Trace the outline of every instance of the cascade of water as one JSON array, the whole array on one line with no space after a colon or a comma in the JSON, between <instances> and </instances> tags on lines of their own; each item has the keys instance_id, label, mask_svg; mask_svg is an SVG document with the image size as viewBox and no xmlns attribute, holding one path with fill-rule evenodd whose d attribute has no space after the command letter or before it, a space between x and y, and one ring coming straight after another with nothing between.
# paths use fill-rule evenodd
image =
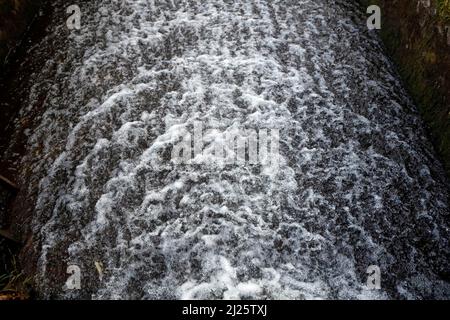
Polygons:
<instances>
[{"instance_id":1,"label":"cascade of water","mask_svg":"<svg viewBox=\"0 0 450 320\"><path fill-rule=\"evenodd\" d=\"M448 270L448 189L420 120L374 33L368 31L364 17L352 3L325 0L241 1L97 0L81 5L81 29L68 31L63 23L55 25L54 53L40 72L29 77L34 86L18 119L31 115L44 89L43 113L28 140L29 148L23 163L30 196L35 194L34 223L35 245L39 254L37 284L43 297L86 298L346 298L449 297ZM206 147L224 140L223 135L238 130L279 129L278 170L259 164L238 163L216 166L214 151L204 158L211 165L176 163L170 158L173 147L193 132L195 123L201 123L206 131L202 142ZM67 266L76 264L81 271L81 291L64 288ZM367 267L379 265L382 275L382 290L369 290L366 285ZM30 55L44 52L46 41Z\"/></svg>"}]
</instances>

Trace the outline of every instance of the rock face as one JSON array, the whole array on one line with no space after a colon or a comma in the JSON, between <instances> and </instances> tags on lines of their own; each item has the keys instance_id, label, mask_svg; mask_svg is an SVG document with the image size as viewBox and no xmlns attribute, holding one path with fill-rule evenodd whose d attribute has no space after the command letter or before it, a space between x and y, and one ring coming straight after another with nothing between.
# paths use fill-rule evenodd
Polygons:
<instances>
[{"instance_id":1,"label":"rock face","mask_svg":"<svg viewBox=\"0 0 450 320\"><path fill-rule=\"evenodd\" d=\"M42 1L38 0L0 0L0 67L3 65L8 54L18 43L24 32L34 16Z\"/></svg>"},{"instance_id":2,"label":"rock face","mask_svg":"<svg viewBox=\"0 0 450 320\"><path fill-rule=\"evenodd\" d=\"M23 123L31 123L23 159L16 164L21 191L18 197L32 212L32 233L24 260L35 269L37 289L43 298L290 298L449 298L449 219L448 185L415 107L402 86L375 33L368 32L364 14L354 2L321 0L245 1L99 0L82 3L81 30L67 30L64 18L67 1L53 1L54 13L48 36L30 51L27 59L41 62L36 72L20 71L26 75L14 89L24 105L16 119L11 145L20 138ZM172 161L171 150L192 130L196 121L216 130L204 135L206 146L223 141L222 133L241 128L253 129L276 128L280 130L279 169L274 171L262 165L215 165L215 153L205 156L209 165L178 165ZM382 281L381 290L369 290L366 284L368 266L380 266ZM81 272L81 290L67 290L67 266L77 266ZM5 147L4 158L14 158L14 147Z\"/></svg>"},{"instance_id":3,"label":"rock face","mask_svg":"<svg viewBox=\"0 0 450 320\"><path fill-rule=\"evenodd\" d=\"M448 177L450 174L450 0L399 0L395 1L389 0L362 1L366 4L377 3L382 9L382 25L381 34L390 54L398 65L401 74L406 83L409 90L418 105L422 115L429 127L435 146L446 165Z\"/></svg>"}]
</instances>

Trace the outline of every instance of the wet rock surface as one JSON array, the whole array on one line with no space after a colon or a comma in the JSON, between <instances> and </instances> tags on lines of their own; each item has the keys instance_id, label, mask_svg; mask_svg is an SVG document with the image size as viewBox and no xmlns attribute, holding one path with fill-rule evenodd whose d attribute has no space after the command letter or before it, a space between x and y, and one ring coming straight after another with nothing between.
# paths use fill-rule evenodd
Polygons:
<instances>
[{"instance_id":1,"label":"wet rock surface","mask_svg":"<svg viewBox=\"0 0 450 320\"><path fill-rule=\"evenodd\" d=\"M449 298L449 189L441 164L437 161L415 107L401 85L375 34L370 33L357 6L344 1L157 1L105 0L82 3L82 30L72 32L65 27L65 2L53 2L54 16L47 37L29 51L29 60L43 61L14 92L21 95L22 107L13 124L16 129L4 149L4 158L16 168L21 190L18 196L30 211L33 227L28 259L35 269L37 289L42 298L128 298L151 299L174 298ZM239 127L253 129L276 128L280 130L280 170L260 166L239 165L215 166L214 155L207 157L209 165L176 165L170 158L172 147L193 129L195 121L218 130L205 136L207 146L222 138L222 134ZM67 265L78 265L82 272L82 289L77 291L64 290ZM382 272L382 289L374 291L366 288L367 266L378 265ZM14 144L25 136L27 143L23 159L14 156ZM24 120L29 130L22 131Z\"/></svg>"}]
</instances>

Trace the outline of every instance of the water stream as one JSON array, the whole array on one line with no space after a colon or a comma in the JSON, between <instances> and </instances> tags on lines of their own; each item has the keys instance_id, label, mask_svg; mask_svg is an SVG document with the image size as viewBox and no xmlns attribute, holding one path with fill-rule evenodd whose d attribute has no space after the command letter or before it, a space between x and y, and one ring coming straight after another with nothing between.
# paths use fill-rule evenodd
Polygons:
<instances>
[{"instance_id":1,"label":"water stream","mask_svg":"<svg viewBox=\"0 0 450 320\"><path fill-rule=\"evenodd\" d=\"M31 89L21 93L24 101L15 121L16 130L10 145L22 135L26 136L25 156L14 164L22 191L31 203L33 240L36 256L36 285L43 298L184 299L261 298L268 299L359 298L449 298L449 189L441 164L437 160L416 108L403 87L376 34L366 29L366 16L353 1L309 0L253 1L209 0L97 0L82 3L81 30L68 30L65 24L67 1L53 1L54 19L50 23L45 38L31 48L26 59L44 61L37 71L23 76ZM259 164L216 165L214 154L208 154L204 164L176 164L171 157L172 147L193 131L194 123L203 123L205 147L237 128L279 130L279 170ZM81 290L66 290L67 266L78 265L82 273ZM381 271L381 290L370 290L366 285L368 266L377 265ZM20 129L25 118L34 124L24 132ZM4 157L14 158L14 147L5 150Z\"/></svg>"}]
</instances>

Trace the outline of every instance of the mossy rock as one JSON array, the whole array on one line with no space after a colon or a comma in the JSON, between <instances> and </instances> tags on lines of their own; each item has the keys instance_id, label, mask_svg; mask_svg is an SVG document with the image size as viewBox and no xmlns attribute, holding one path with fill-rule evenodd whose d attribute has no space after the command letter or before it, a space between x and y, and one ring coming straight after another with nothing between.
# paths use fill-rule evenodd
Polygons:
<instances>
[{"instance_id":1,"label":"mossy rock","mask_svg":"<svg viewBox=\"0 0 450 320\"><path fill-rule=\"evenodd\" d=\"M435 147L445 165L448 176L450 177L450 49L448 42L450 27L450 0L431 0L429 9L422 5L418 11L417 1L401 0L394 2L387 0L359 0L365 7L374 4L381 6L382 12L382 27L380 35L391 57L398 67L400 74L417 105L422 116L429 128L429 132Z\"/></svg>"}]
</instances>

